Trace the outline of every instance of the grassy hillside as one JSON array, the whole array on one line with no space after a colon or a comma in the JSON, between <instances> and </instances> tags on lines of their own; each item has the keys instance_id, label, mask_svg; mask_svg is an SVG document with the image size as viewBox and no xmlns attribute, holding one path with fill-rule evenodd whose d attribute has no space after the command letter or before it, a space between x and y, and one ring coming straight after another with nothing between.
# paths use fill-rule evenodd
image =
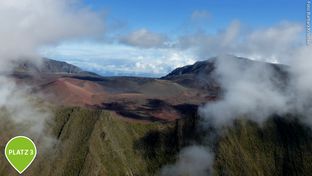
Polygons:
<instances>
[{"instance_id":1,"label":"grassy hillside","mask_svg":"<svg viewBox=\"0 0 312 176\"><path fill-rule=\"evenodd\" d=\"M117 117L110 112L98 110L91 110L79 108L62 108L55 110L55 118L50 121L48 127L52 142L51 148L39 150L37 158L29 169L23 175L39 175L43 176L48 175L62 175L66 176L75 175L106 175L113 176L136 175L151 175L157 172L163 163L172 162L177 151L177 144L175 135L175 123L168 124L131 122ZM0 175L17 175L7 162L1 151L0 166ZM1 148L4 149L6 140L1 141ZM19 133L12 129L12 134L7 136L12 136ZM42 142L38 141L39 148Z\"/></svg>"},{"instance_id":2,"label":"grassy hillside","mask_svg":"<svg viewBox=\"0 0 312 176\"><path fill-rule=\"evenodd\" d=\"M204 143L203 139L208 132L199 132L196 117L171 123L140 123L122 119L113 113L106 111L77 108L56 108L54 118L50 120L47 126L48 139L35 141L39 150L37 158L28 170L22 175L59 176L107 176L147 176L156 175L161 167L166 164L174 163L178 152L182 147L195 142ZM310 129L293 118L286 120L276 117L268 121L262 126L248 121L238 120L233 127L226 129L222 136L218 138L215 148L216 154L215 170L214 175L242 176L293 175L303 176L312 173L312 137ZM10 121L2 110L0 114L1 119L0 128L1 137L0 146L2 151L9 138L19 134L25 126L17 128ZM0 175L18 175L9 165L1 151L0 156ZM49 141L49 147L44 146Z\"/></svg>"},{"instance_id":3,"label":"grassy hillside","mask_svg":"<svg viewBox=\"0 0 312 176\"><path fill-rule=\"evenodd\" d=\"M217 147L216 168L216 175L243 176L266 176L287 175L291 176L295 175L300 176L307 176L312 174L312 138L311 129L300 123L293 117L286 118L274 117L269 120L261 127L254 123L246 121L237 121L234 127L228 130L220 140Z\"/></svg>"}]
</instances>

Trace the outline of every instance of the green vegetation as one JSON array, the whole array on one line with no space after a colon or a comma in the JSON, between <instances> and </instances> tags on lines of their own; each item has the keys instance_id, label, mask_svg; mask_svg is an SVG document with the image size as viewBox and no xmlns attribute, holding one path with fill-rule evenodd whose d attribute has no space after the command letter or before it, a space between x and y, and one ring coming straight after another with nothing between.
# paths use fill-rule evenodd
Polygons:
<instances>
[{"instance_id":1,"label":"green vegetation","mask_svg":"<svg viewBox=\"0 0 312 176\"><path fill-rule=\"evenodd\" d=\"M196 118L190 118L171 123L157 123L137 122L121 118L112 112L79 108L53 108L55 116L48 121L46 134L41 134L39 140L35 140L38 147L38 155L32 166L23 175L60 176L69 176L73 175L86 176L93 175L106 176L155 176L163 165L175 162L178 151L184 146L195 142L204 144L207 133L211 134L213 130L199 131ZM255 123L244 120L238 120L219 137L215 146L216 158L214 175L244 176L297 175L303 176L312 174L312 140L311 129L302 124L292 117L287 120L275 116L261 126ZM2 140L0 146L4 150L5 143L9 138L19 134L18 131L23 131L26 127L18 128L7 118L5 113L1 110L0 116L3 123L0 123ZM9 165L1 151L0 158L0 175L18 175Z\"/></svg>"},{"instance_id":2,"label":"green vegetation","mask_svg":"<svg viewBox=\"0 0 312 176\"><path fill-rule=\"evenodd\" d=\"M91 175L128 176L137 175L152 175L156 173L162 165L174 160L177 151L176 140L174 136L175 131L174 129L175 123L162 124L160 123L150 123L136 122L120 118L110 112L106 111L77 108L56 108L54 119L49 121L47 133L49 137L47 141L37 141L37 146L39 146L38 155L31 167L25 173L25 175L39 175L43 176L48 175L65 175L63 176L78 175L82 176ZM14 175L15 171L8 165L1 153L1 160L0 175ZM51 142L48 148L42 147L44 142ZM2 147L6 144L4 141Z\"/></svg>"},{"instance_id":3,"label":"green vegetation","mask_svg":"<svg viewBox=\"0 0 312 176\"><path fill-rule=\"evenodd\" d=\"M269 120L261 127L253 122L240 120L236 122L234 126L226 132L224 136L220 139L217 149L216 164L215 163L216 171L215 175L244 176L260 176L293 175L304 176L311 175L312 171L312 140L311 129L300 123L293 117L286 118L274 117Z\"/></svg>"}]
</instances>

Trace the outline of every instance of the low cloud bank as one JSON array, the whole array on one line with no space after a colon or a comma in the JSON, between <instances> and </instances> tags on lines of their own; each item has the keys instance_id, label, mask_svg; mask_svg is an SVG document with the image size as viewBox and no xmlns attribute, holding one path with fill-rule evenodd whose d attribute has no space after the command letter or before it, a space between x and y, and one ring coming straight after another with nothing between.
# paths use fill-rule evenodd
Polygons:
<instances>
[{"instance_id":1,"label":"low cloud bank","mask_svg":"<svg viewBox=\"0 0 312 176\"><path fill-rule=\"evenodd\" d=\"M211 165L212 166L214 158L214 154L206 149L206 148L198 146L193 146L185 148L179 153L178 160L175 164L166 166L162 169L160 175L163 176L182 176L186 175L195 176L205 176L210 174L212 169Z\"/></svg>"},{"instance_id":2,"label":"low cloud bank","mask_svg":"<svg viewBox=\"0 0 312 176\"><path fill-rule=\"evenodd\" d=\"M289 51L289 66L283 65L278 66L266 63L237 58L232 56L221 56L216 60L215 78L221 86L222 92L218 100L213 102L209 102L205 105L199 108L199 113L204 122L203 126L211 127L212 126L217 129L217 133L221 134L223 127L231 126L234 120L238 118L242 118L257 122L261 124L273 115L279 115L282 117L289 114L299 115L299 120L304 123L312 127L312 65L312 51L311 47L302 46ZM172 175L180 175L187 174L193 176L198 175L197 171L186 170L183 168L196 168L198 164L202 159L196 152L190 153L192 161L182 168L180 163L183 158L180 158L173 166ZM213 167L213 162L206 162L212 165L205 165L206 171ZM190 156L179 155L185 159ZM164 173L168 169L167 166L163 168ZM209 173L204 174L209 176Z\"/></svg>"},{"instance_id":3,"label":"low cloud bank","mask_svg":"<svg viewBox=\"0 0 312 176\"><path fill-rule=\"evenodd\" d=\"M37 140L40 138L44 143L52 140L46 135L45 122L52 117L52 113L38 104L38 96L32 93L30 85L25 85L17 84L15 80L8 75L15 69L17 63L28 61L35 64L40 65L41 58L37 51L43 46L56 44L65 40L74 40L98 36L104 31L104 24L102 18L97 14L86 8L81 5L80 1L75 0L2 0L0 2L0 46L0 108L3 110L1 115L2 121L1 127L6 130L2 133L4 138L19 135L27 135ZM37 147L41 148L44 144Z\"/></svg>"},{"instance_id":4,"label":"low cloud bank","mask_svg":"<svg viewBox=\"0 0 312 176\"><path fill-rule=\"evenodd\" d=\"M56 44L65 40L76 39L99 35L104 29L104 24L102 19L98 15L87 8L81 6L78 0L8 0L1 0L0 5L0 39L1 37L0 46L0 70L2 71L12 69L13 65L13 61L23 60L27 59L34 62L40 61L37 50L43 46Z\"/></svg>"}]
</instances>

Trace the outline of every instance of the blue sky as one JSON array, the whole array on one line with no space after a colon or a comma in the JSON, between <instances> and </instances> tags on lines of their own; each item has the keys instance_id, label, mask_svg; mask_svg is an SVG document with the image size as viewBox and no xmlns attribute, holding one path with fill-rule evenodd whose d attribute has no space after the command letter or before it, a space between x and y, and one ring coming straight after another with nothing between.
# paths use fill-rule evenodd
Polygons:
<instances>
[{"instance_id":1,"label":"blue sky","mask_svg":"<svg viewBox=\"0 0 312 176\"><path fill-rule=\"evenodd\" d=\"M91 6L94 10L105 10L111 18L117 19L127 24L131 28L138 28L147 27L162 32L170 32L175 33L183 23L189 20L191 14L195 11L207 11L211 16L207 29L214 30L224 27L231 21L234 19L238 19L242 22L256 27L259 26L266 26L274 24L281 21L304 21L305 17L303 11L305 7L305 1L303 0L296 1L292 0L239 0L235 1L231 0L148 0L96 0L85 0L86 4Z\"/></svg>"},{"instance_id":2,"label":"blue sky","mask_svg":"<svg viewBox=\"0 0 312 176\"><path fill-rule=\"evenodd\" d=\"M155 1L139 0L83 0L83 5L100 14L105 14L103 18L107 27L102 35L104 39L83 41L68 41L52 47L44 48L41 52L46 56L54 59L63 60L75 64L85 69L105 75L128 75L151 76L162 76L177 67L193 63L198 60L206 59L210 56L227 53L258 58L263 58L267 61L276 62L276 58L296 42L302 40L305 18L305 0L296 1L292 0L239 0L235 1L231 0L159 0ZM273 47L274 51L270 47L266 47L266 43L270 44L272 41L284 48ZM240 45L247 42L256 47L246 47Z\"/></svg>"}]
</instances>

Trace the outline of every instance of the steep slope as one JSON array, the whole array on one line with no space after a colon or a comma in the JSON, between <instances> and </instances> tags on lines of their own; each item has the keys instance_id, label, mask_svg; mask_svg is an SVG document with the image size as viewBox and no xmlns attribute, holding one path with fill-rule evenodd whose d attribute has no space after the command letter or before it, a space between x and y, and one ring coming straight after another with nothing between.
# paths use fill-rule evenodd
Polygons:
<instances>
[{"instance_id":1,"label":"steep slope","mask_svg":"<svg viewBox=\"0 0 312 176\"><path fill-rule=\"evenodd\" d=\"M42 58L41 64L40 65L36 65L31 63L26 62L24 63L20 63L16 64L18 65L15 69L16 72L29 72L45 74L72 74L89 75L96 76L97 74L89 72L84 71L78 67L71 64L65 63L67 62L58 61L46 58Z\"/></svg>"},{"instance_id":2,"label":"steep slope","mask_svg":"<svg viewBox=\"0 0 312 176\"><path fill-rule=\"evenodd\" d=\"M211 93L212 95L217 94L218 87L218 83L216 81L213 76L213 73L215 69L215 64L216 58L212 58L205 61L200 61L195 63L195 64L182 67L174 70L170 73L164 77L162 77L162 79L169 80L177 83L187 87L198 89Z\"/></svg>"},{"instance_id":3,"label":"steep slope","mask_svg":"<svg viewBox=\"0 0 312 176\"><path fill-rule=\"evenodd\" d=\"M106 111L77 108L56 108L55 116L49 123L47 132L52 142L49 147L42 148L42 141L35 139L39 150L38 156L32 165L23 175L62 176L70 176L74 175L87 176L99 175L104 176L130 176L134 175L145 176L158 175L160 168L165 165L174 162L180 149L185 146L197 144L206 145L206 136L214 135L213 130L201 131L196 117L178 120L174 123L149 123L131 122L121 118L117 115ZM312 140L311 129L300 123L293 117L285 118L273 117L260 127L255 123L239 119L232 128L223 129L225 133L217 138L215 148L216 155L214 169L214 175L226 176L289 175L309 175L312 171ZM17 129L5 128L9 123L1 124L1 132L3 139L0 143L0 147L4 148L5 142L11 137L19 134ZM5 159L3 153L0 153L0 175L18 175Z\"/></svg>"},{"instance_id":4,"label":"steep slope","mask_svg":"<svg viewBox=\"0 0 312 176\"><path fill-rule=\"evenodd\" d=\"M217 145L215 168L216 175L240 176L244 175L253 176L261 175L270 176L282 175L297 176L306 176L311 175L312 169L312 137L311 128L299 122L296 118L290 116L288 117L273 117L266 122L262 127L252 122L246 121L237 121L236 125L225 133L220 139Z\"/></svg>"},{"instance_id":5,"label":"steep slope","mask_svg":"<svg viewBox=\"0 0 312 176\"><path fill-rule=\"evenodd\" d=\"M40 143L40 139L34 138L38 148L38 155L36 159L29 169L22 175L61 176L65 176L78 175L82 176L95 175L107 176L144 175L149 176L157 173L162 165L174 160L175 154L178 150L180 142L177 133L177 127L176 123L169 123L165 124L155 123L134 123L121 118L115 114L106 111L77 108L57 108L55 111L55 117L50 121L46 135L49 134L52 142L48 147L42 148L42 143ZM18 175L5 159L2 152L0 155L0 175ZM6 139L19 134L18 130L11 129L6 131L7 136L2 136ZM1 140L0 147L4 148L6 140Z\"/></svg>"},{"instance_id":6,"label":"steep slope","mask_svg":"<svg viewBox=\"0 0 312 176\"><path fill-rule=\"evenodd\" d=\"M216 66L221 62L226 63L228 59L231 62L235 63L235 65L239 65L241 69L245 69L256 65L258 66L262 65L266 68L270 68L273 72L277 79L286 80L288 75L288 67L284 65L265 63L266 62L254 61L246 58L231 56L232 55L224 57L214 57L203 61L199 61L192 65L188 65L174 70L167 75L161 78L162 79L169 80L190 88L196 89L202 92L208 92L212 96L217 96L221 88L218 82L218 75L216 75Z\"/></svg>"}]
</instances>

